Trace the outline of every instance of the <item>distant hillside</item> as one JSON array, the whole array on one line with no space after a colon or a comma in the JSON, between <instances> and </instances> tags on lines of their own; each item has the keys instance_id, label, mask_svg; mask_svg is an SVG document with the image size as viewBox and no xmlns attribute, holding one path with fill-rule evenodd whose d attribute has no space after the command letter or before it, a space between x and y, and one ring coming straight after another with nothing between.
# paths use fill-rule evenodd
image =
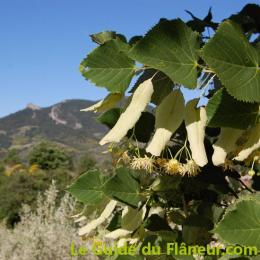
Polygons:
<instances>
[{"instance_id":1,"label":"distant hillside","mask_svg":"<svg viewBox=\"0 0 260 260\"><path fill-rule=\"evenodd\" d=\"M95 114L92 113L80 112L80 109L86 108L94 103L93 101L81 100L67 100L46 108L41 108L30 103L26 108L22 110L0 119L0 152L3 153L8 149L13 148L23 151L28 150L35 144L40 142L43 140L47 140L58 143L78 153L89 152L96 158L100 155L100 151L105 149L98 146L97 143L101 136L106 132L106 128L95 121Z\"/></svg>"}]
</instances>

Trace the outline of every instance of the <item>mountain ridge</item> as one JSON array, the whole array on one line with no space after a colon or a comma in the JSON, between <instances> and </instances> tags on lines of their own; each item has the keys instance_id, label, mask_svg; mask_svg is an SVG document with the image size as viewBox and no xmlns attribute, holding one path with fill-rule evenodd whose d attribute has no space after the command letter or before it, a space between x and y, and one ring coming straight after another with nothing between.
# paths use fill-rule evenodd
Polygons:
<instances>
[{"instance_id":1,"label":"mountain ridge","mask_svg":"<svg viewBox=\"0 0 260 260\"><path fill-rule=\"evenodd\" d=\"M20 151L26 150L30 150L30 147L42 141L50 141L66 147L77 153L89 152L97 157L104 148L98 145L98 140L104 135L107 130L106 128L95 120L96 114L89 112L81 112L80 110L97 103L94 101L79 99L69 99L44 108L39 107L31 103L25 108L4 117L0 118L0 155L4 153L9 149L16 149Z\"/></svg>"}]
</instances>

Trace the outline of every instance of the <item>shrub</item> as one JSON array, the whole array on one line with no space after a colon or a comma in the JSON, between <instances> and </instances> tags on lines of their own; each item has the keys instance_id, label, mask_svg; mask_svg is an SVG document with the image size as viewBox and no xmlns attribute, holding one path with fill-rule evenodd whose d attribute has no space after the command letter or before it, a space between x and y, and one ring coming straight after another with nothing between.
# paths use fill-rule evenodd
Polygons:
<instances>
[{"instance_id":1,"label":"shrub","mask_svg":"<svg viewBox=\"0 0 260 260\"><path fill-rule=\"evenodd\" d=\"M71 179L71 178L67 171L63 169L58 169L50 171L43 171L41 170L36 172L32 175L26 171L18 172L9 176L2 174L0 176L0 220L6 217L7 224L11 226L18 221L19 221L19 217L18 213L22 204L27 203L34 209L36 205L36 199L38 192L43 191L48 187L54 178L57 182L57 186L59 190L63 191Z\"/></svg>"},{"instance_id":2,"label":"shrub","mask_svg":"<svg viewBox=\"0 0 260 260\"><path fill-rule=\"evenodd\" d=\"M19 154L17 150L15 149L9 149L3 160L4 163L11 166L14 165L21 163L21 157L20 159Z\"/></svg>"},{"instance_id":3,"label":"shrub","mask_svg":"<svg viewBox=\"0 0 260 260\"><path fill-rule=\"evenodd\" d=\"M69 156L66 152L55 145L50 143L44 142L35 147L32 151L29 156L29 161L30 165L37 164L41 169L46 170L51 170L59 168L63 168L70 169L72 166L72 162Z\"/></svg>"},{"instance_id":4,"label":"shrub","mask_svg":"<svg viewBox=\"0 0 260 260\"><path fill-rule=\"evenodd\" d=\"M12 229L7 229L4 224L0 225L0 259L5 260L17 260L33 260L37 259L41 260L46 259L46 260L53 259L57 260L62 259L71 259L70 254L70 246L73 241L76 247L83 244L77 234L75 226L70 216L72 216L75 206L75 201L67 194L62 198L58 207L56 207L58 192L54 183L53 183L43 195L39 194L37 198L37 208L35 212L27 205L23 205L21 216L21 221ZM85 257L81 257L80 259L93 259L89 255ZM73 259L78 259L77 257L73 257Z\"/></svg>"},{"instance_id":5,"label":"shrub","mask_svg":"<svg viewBox=\"0 0 260 260\"><path fill-rule=\"evenodd\" d=\"M96 164L96 163L93 159L89 157L90 156L86 154L84 155L80 158L78 172L81 173L94 168Z\"/></svg>"}]
</instances>

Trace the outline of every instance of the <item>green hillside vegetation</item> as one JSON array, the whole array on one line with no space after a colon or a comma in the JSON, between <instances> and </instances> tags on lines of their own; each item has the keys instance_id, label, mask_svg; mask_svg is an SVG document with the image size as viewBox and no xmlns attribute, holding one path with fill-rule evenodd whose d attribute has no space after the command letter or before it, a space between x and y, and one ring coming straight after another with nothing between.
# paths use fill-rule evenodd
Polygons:
<instances>
[{"instance_id":1,"label":"green hillside vegetation","mask_svg":"<svg viewBox=\"0 0 260 260\"><path fill-rule=\"evenodd\" d=\"M9 150L4 158L0 162L0 220L5 219L9 228L20 220L19 214L22 204L27 204L34 209L36 206L36 200L38 193L47 189L52 182L52 179L56 181L57 189L61 191L59 194L59 198L64 195L64 190L69 183L77 176L81 173L95 167L95 161L84 153L80 158L72 157L69 151L51 142L43 142L34 146L34 147L25 159L20 158L19 151L13 149ZM80 161L77 163L73 161ZM76 167L73 165L80 165Z\"/></svg>"}]
</instances>

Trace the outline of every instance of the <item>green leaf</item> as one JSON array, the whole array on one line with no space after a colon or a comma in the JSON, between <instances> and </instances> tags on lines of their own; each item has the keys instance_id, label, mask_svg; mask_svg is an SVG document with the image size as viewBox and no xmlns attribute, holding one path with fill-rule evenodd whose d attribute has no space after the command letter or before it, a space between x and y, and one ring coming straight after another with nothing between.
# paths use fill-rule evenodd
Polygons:
<instances>
[{"instance_id":1,"label":"green leaf","mask_svg":"<svg viewBox=\"0 0 260 260\"><path fill-rule=\"evenodd\" d=\"M168 217L174 224L183 225L184 221L185 223L185 218L183 214L181 212L175 211L170 211L172 212L168 213Z\"/></svg>"},{"instance_id":2,"label":"green leaf","mask_svg":"<svg viewBox=\"0 0 260 260\"><path fill-rule=\"evenodd\" d=\"M177 255L177 256L173 254L174 258L177 260L194 260L196 259L192 256L188 256L190 255L187 256L183 255Z\"/></svg>"},{"instance_id":3,"label":"green leaf","mask_svg":"<svg viewBox=\"0 0 260 260\"><path fill-rule=\"evenodd\" d=\"M220 26L213 38L203 47L203 58L209 66L217 75L230 94L239 100L251 102L260 102L260 74L258 54L255 48L250 45L247 39L243 34L239 26L230 21L225 21Z\"/></svg>"},{"instance_id":4,"label":"green leaf","mask_svg":"<svg viewBox=\"0 0 260 260\"><path fill-rule=\"evenodd\" d=\"M168 224L166 220L165 219L160 217L160 216L156 214L152 214L147 220L146 218L145 224L145 228L151 231L161 231L165 230L167 231L171 231L171 229Z\"/></svg>"},{"instance_id":5,"label":"green leaf","mask_svg":"<svg viewBox=\"0 0 260 260\"><path fill-rule=\"evenodd\" d=\"M161 175L163 176L158 176L154 181L151 186L151 189L156 192L161 192L170 190L177 189L181 181L181 177L179 176L173 176Z\"/></svg>"},{"instance_id":6,"label":"green leaf","mask_svg":"<svg viewBox=\"0 0 260 260\"><path fill-rule=\"evenodd\" d=\"M231 209L227 211L223 218L218 224L214 230L214 232L218 234L223 241L232 244L237 244L245 246L256 246L260 245L260 202L256 198L255 200L251 199L246 199L238 201Z\"/></svg>"},{"instance_id":7,"label":"green leaf","mask_svg":"<svg viewBox=\"0 0 260 260\"><path fill-rule=\"evenodd\" d=\"M154 233L161 237L164 241L171 242L176 241L178 237L178 232L175 230L168 231L166 230L161 230L163 231L158 231Z\"/></svg>"},{"instance_id":8,"label":"green leaf","mask_svg":"<svg viewBox=\"0 0 260 260\"><path fill-rule=\"evenodd\" d=\"M124 42L127 42L125 36L118 34L114 31L104 31L102 32L90 35L91 39L98 44L104 44L104 43L113 39L120 39Z\"/></svg>"},{"instance_id":9,"label":"green leaf","mask_svg":"<svg viewBox=\"0 0 260 260\"><path fill-rule=\"evenodd\" d=\"M208 120L208 126L213 127L229 127L241 129L246 129L250 126L254 126L257 122L259 105L255 103L252 104L239 101L230 96L224 88L222 88L214 94L212 98L209 101L206 108Z\"/></svg>"},{"instance_id":10,"label":"green leaf","mask_svg":"<svg viewBox=\"0 0 260 260\"><path fill-rule=\"evenodd\" d=\"M183 238L184 242L188 244L192 244L201 245L209 243L211 240L211 236L208 231L212 229L213 228L213 224L209 218L199 215L190 215L186 220L183 226L182 235L183 233Z\"/></svg>"},{"instance_id":11,"label":"green leaf","mask_svg":"<svg viewBox=\"0 0 260 260\"><path fill-rule=\"evenodd\" d=\"M155 119L154 115L148 112L142 112L141 116L135 125L133 129L129 130L127 136L129 137L133 136L132 135L134 131L134 137L135 137L137 141L145 143L149 141L152 134L154 130L155 124Z\"/></svg>"},{"instance_id":12,"label":"green leaf","mask_svg":"<svg viewBox=\"0 0 260 260\"><path fill-rule=\"evenodd\" d=\"M109 224L107 228L106 229L111 232L117 229L121 228L122 215L122 211L118 211L120 212L116 212Z\"/></svg>"},{"instance_id":13,"label":"green leaf","mask_svg":"<svg viewBox=\"0 0 260 260\"><path fill-rule=\"evenodd\" d=\"M113 108L109 110L100 115L96 120L101 123L105 125L111 129L116 123L121 113L121 109L119 108Z\"/></svg>"},{"instance_id":14,"label":"green leaf","mask_svg":"<svg viewBox=\"0 0 260 260\"><path fill-rule=\"evenodd\" d=\"M144 257L140 255L133 255L135 256L127 255L122 255L118 256L114 259L117 260L144 260Z\"/></svg>"},{"instance_id":15,"label":"green leaf","mask_svg":"<svg viewBox=\"0 0 260 260\"><path fill-rule=\"evenodd\" d=\"M130 82L134 73L134 69L135 63L126 54L127 49L128 51L129 46L123 42L118 39L106 42L92 51L80 64L80 70L83 76L87 79L91 81L98 86L106 87L111 93L119 92L123 93L129 85Z\"/></svg>"},{"instance_id":16,"label":"green leaf","mask_svg":"<svg viewBox=\"0 0 260 260\"><path fill-rule=\"evenodd\" d=\"M67 191L71 193L77 200L84 203L84 204L91 205L95 205L101 201L104 197L104 194L102 190L103 186L103 180L102 180L100 172L97 170L90 170L79 177L72 185L67 188Z\"/></svg>"},{"instance_id":17,"label":"green leaf","mask_svg":"<svg viewBox=\"0 0 260 260\"><path fill-rule=\"evenodd\" d=\"M244 31L245 32L250 32L259 33L260 31L260 24L259 20L260 12L260 6L256 4L248 4L244 6L241 11L236 14L230 16L229 19L234 21L239 24L240 24Z\"/></svg>"},{"instance_id":18,"label":"green leaf","mask_svg":"<svg viewBox=\"0 0 260 260\"><path fill-rule=\"evenodd\" d=\"M216 30L218 24L213 22L212 21L212 15L211 8L210 8L206 17L202 20L193 15L191 12L186 10L186 11L192 18L192 20L188 21L186 24L194 30L200 33L202 33L204 32L206 27L210 27L214 30Z\"/></svg>"},{"instance_id":19,"label":"green leaf","mask_svg":"<svg viewBox=\"0 0 260 260\"><path fill-rule=\"evenodd\" d=\"M126 168L121 167L116 170L116 175L107 181L104 187L104 191L106 195L112 198L124 203L133 207L137 207L139 202L141 198L139 191L139 183L133 177L130 170Z\"/></svg>"},{"instance_id":20,"label":"green leaf","mask_svg":"<svg viewBox=\"0 0 260 260\"><path fill-rule=\"evenodd\" d=\"M134 59L146 65L150 66L163 72L173 81L190 88L196 87L197 83L197 63L198 55L197 53L199 48L198 35L189 28L185 23L180 20L168 20L162 19L159 23L148 32L146 36L137 43L130 51L129 55Z\"/></svg>"},{"instance_id":21,"label":"green leaf","mask_svg":"<svg viewBox=\"0 0 260 260\"><path fill-rule=\"evenodd\" d=\"M139 77L131 91L132 94L135 90L141 83L150 78L153 77L152 81L154 89L154 92L151 99L151 102L156 105L159 105L164 98L172 91L174 84L170 78L162 72L158 72L155 76L156 70L154 69L146 69L140 77Z\"/></svg>"},{"instance_id":22,"label":"green leaf","mask_svg":"<svg viewBox=\"0 0 260 260\"><path fill-rule=\"evenodd\" d=\"M127 209L124 209L122 215L122 220L121 224L122 228L123 229L131 231L135 231L142 223L144 214L144 210L143 208L139 210L140 209L130 208L132 207L127 207Z\"/></svg>"}]
</instances>

